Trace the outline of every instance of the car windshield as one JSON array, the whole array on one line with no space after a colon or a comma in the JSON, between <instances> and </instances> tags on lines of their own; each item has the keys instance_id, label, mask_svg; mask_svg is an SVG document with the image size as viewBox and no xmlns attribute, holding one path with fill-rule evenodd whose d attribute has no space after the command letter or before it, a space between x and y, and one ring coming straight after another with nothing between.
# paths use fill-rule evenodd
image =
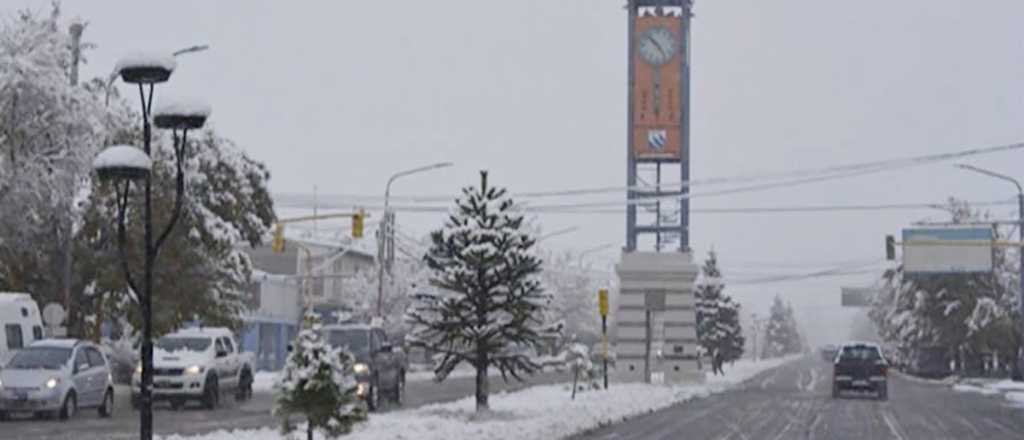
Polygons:
<instances>
[{"instance_id":1,"label":"car windshield","mask_svg":"<svg viewBox=\"0 0 1024 440\"><path fill-rule=\"evenodd\" d=\"M857 360L872 361L882 359L878 349L874 347L864 346L849 346L842 349L841 360Z\"/></svg>"},{"instance_id":2,"label":"car windshield","mask_svg":"<svg viewBox=\"0 0 1024 440\"><path fill-rule=\"evenodd\" d=\"M194 351L199 352L207 350L210 346L212 341L209 337L192 337L166 336L158 340L156 347L164 351L171 352L181 350Z\"/></svg>"},{"instance_id":3,"label":"car windshield","mask_svg":"<svg viewBox=\"0 0 1024 440\"><path fill-rule=\"evenodd\" d=\"M67 348L51 347L29 347L20 351L12 358L7 367L9 369L58 369L65 365L71 353L71 349Z\"/></svg>"},{"instance_id":4,"label":"car windshield","mask_svg":"<svg viewBox=\"0 0 1024 440\"><path fill-rule=\"evenodd\" d=\"M364 353L368 351L369 341L369 331L358 329L333 329L328 331L328 343L334 347L346 347L351 351L355 353Z\"/></svg>"}]
</instances>

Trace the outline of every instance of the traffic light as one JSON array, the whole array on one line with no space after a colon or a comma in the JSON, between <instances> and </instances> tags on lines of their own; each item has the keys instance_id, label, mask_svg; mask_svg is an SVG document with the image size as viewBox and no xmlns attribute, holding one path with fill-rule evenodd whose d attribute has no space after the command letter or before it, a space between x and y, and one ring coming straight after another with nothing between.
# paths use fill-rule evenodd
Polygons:
<instances>
[{"instance_id":1,"label":"traffic light","mask_svg":"<svg viewBox=\"0 0 1024 440\"><path fill-rule=\"evenodd\" d=\"M272 243L272 250L275 252L284 252L285 248L284 229L283 224L277 223L275 227Z\"/></svg>"},{"instance_id":2,"label":"traffic light","mask_svg":"<svg viewBox=\"0 0 1024 440\"><path fill-rule=\"evenodd\" d=\"M885 246L886 255L886 259L890 261L894 261L896 257L895 256L895 240L894 236L890 235L886 235Z\"/></svg>"},{"instance_id":3,"label":"traffic light","mask_svg":"<svg viewBox=\"0 0 1024 440\"><path fill-rule=\"evenodd\" d=\"M351 236L354 238L362 238L363 236L364 222L365 212L361 209L352 215L352 221Z\"/></svg>"}]
</instances>

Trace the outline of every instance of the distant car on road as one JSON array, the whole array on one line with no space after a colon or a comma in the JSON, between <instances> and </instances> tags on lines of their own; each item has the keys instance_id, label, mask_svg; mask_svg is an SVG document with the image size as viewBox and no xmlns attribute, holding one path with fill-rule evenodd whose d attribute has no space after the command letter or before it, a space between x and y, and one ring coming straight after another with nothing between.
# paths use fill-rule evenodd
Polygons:
<instances>
[{"instance_id":1,"label":"distant car on road","mask_svg":"<svg viewBox=\"0 0 1024 440\"><path fill-rule=\"evenodd\" d=\"M833 387L832 392L833 398L840 398L842 392L848 390L854 390L874 392L879 400L888 400L887 376L888 372L888 364L884 358L880 347L875 344L863 342L851 342L841 346L834 361Z\"/></svg>"},{"instance_id":2,"label":"distant car on road","mask_svg":"<svg viewBox=\"0 0 1024 440\"><path fill-rule=\"evenodd\" d=\"M153 359L154 367L152 397L156 401L169 401L173 408L180 408L188 401L198 401L209 410L219 405L221 394L225 391L234 391L236 401L242 401L251 397L254 372L251 353L240 352L232 332L226 328L203 327L183 329L160 338L155 345ZM140 395L141 369L139 364L132 379L132 407L138 407Z\"/></svg>"},{"instance_id":3,"label":"distant car on road","mask_svg":"<svg viewBox=\"0 0 1024 440\"><path fill-rule=\"evenodd\" d=\"M24 413L47 417L73 418L81 408L96 408L101 417L109 417L113 411L114 389L109 365L99 346L92 343L73 339L45 339L36 342L18 352L0 373L0 421L14 414Z\"/></svg>"},{"instance_id":4,"label":"distant car on road","mask_svg":"<svg viewBox=\"0 0 1024 440\"><path fill-rule=\"evenodd\" d=\"M331 347L346 347L357 360L354 368L359 387L357 392L361 398L365 400L370 410L380 409L381 392L385 392L394 403L400 405L404 402L405 380L407 369L407 360L402 348L392 345L382 327L362 324L338 324L324 326L322 331Z\"/></svg>"}]
</instances>

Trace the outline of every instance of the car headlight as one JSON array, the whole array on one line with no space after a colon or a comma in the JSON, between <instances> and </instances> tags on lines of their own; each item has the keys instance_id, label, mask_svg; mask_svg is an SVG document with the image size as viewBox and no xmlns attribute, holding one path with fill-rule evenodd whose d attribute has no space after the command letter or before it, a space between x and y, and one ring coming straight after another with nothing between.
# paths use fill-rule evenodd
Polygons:
<instances>
[{"instance_id":1,"label":"car headlight","mask_svg":"<svg viewBox=\"0 0 1024 440\"><path fill-rule=\"evenodd\" d=\"M369 367L367 364L363 363L358 363L354 364L353 369L356 374L364 374L368 372L369 372Z\"/></svg>"},{"instance_id":2,"label":"car headlight","mask_svg":"<svg viewBox=\"0 0 1024 440\"><path fill-rule=\"evenodd\" d=\"M47 380L45 383L46 388L52 389L56 387L58 385L59 381L58 379L54 377Z\"/></svg>"},{"instance_id":3,"label":"car headlight","mask_svg":"<svg viewBox=\"0 0 1024 440\"><path fill-rule=\"evenodd\" d=\"M185 369L185 373L191 375L196 375L200 374L204 371L204 367L197 365L194 365L190 366Z\"/></svg>"},{"instance_id":4,"label":"car headlight","mask_svg":"<svg viewBox=\"0 0 1024 440\"><path fill-rule=\"evenodd\" d=\"M142 373L142 364L140 363L136 365L135 372L135 373L141 375Z\"/></svg>"}]
</instances>

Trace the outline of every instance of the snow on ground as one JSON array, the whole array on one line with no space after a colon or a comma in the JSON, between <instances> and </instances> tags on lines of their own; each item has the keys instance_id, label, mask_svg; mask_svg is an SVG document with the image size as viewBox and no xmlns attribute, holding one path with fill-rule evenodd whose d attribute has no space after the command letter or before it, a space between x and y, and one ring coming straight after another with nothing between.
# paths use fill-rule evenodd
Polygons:
<instances>
[{"instance_id":1,"label":"snow on ground","mask_svg":"<svg viewBox=\"0 0 1024 440\"><path fill-rule=\"evenodd\" d=\"M954 391L963 392L974 392L989 396L993 396L1000 395L1015 406L1019 406L1024 407L1024 382L1016 382L1005 379L999 380L976 378L968 378L960 381L952 386Z\"/></svg>"},{"instance_id":2,"label":"snow on ground","mask_svg":"<svg viewBox=\"0 0 1024 440\"><path fill-rule=\"evenodd\" d=\"M1000 391L993 389L967 384L960 383L953 385L952 390L959 392L970 392L977 393L985 395L992 395L999 394Z\"/></svg>"},{"instance_id":3,"label":"snow on ground","mask_svg":"<svg viewBox=\"0 0 1024 440\"><path fill-rule=\"evenodd\" d=\"M279 375L279 372L275 371L261 371L254 374L252 389L255 392L269 392L273 390L273 386Z\"/></svg>"},{"instance_id":4,"label":"snow on ground","mask_svg":"<svg viewBox=\"0 0 1024 440\"><path fill-rule=\"evenodd\" d=\"M343 438L357 440L413 439L420 440L466 438L521 439L525 440L562 438L689 400L721 392L761 372L797 358L762 360L756 363L746 360L736 362L732 367L726 367L726 376L709 376L704 384L669 386L641 384L611 384L610 390L582 392L577 394L576 400L570 400L571 387L564 385L535 386L516 392L490 395L491 412L476 415L474 398L468 397L452 402L428 405L408 410L372 415L367 423L358 426L352 434ZM162 440L281 440L285 438L277 430L267 428L256 430L219 431L195 437L169 436Z\"/></svg>"}]
</instances>

